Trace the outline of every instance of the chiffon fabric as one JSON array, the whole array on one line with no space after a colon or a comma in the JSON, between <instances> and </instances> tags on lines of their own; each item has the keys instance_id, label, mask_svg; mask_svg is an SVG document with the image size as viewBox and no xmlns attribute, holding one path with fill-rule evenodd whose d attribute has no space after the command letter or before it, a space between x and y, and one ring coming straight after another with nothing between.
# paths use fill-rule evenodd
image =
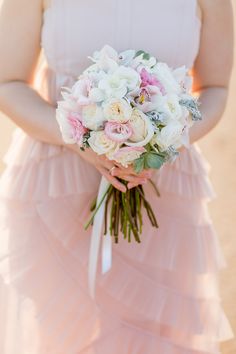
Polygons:
<instances>
[{"instance_id":1,"label":"chiffon fabric","mask_svg":"<svg viewBox=\"0 0 236 354\"><path fill-rule=\"evenodd\" d=\"M91 228L85 232L84 224L90 214L89 207L98 190L101 176L95 168L69 149L40 142L28 136L21 129L16 129L4 160L7 165L0 181L0 225L1 245L0 250L1 298L1 353L8 354L214 354L220 353L219 342L233 337L232 331L222 307L218 284L218 272L226 266L225 260L206 205L215 195L208 177L209 165L196 144L183 151L174 163L169 163L155 173L153 180L159 188L161 196L157 197L150 183L144 185L145 192L158 218L159 230L152 228L145 213L141 245L134 242L129 244L120 236L119 244L113 244L113 258L112 269L105 274L101 274L100 253L96 285L96 296L93 300L88 293L88 269ZM45 59L35 78L35 89L54 106L60 97L60 86L72 85L76 78L89 63L88 56L108 43L119 51L131 48L146 50L173 67L184 65L191 69L198 53L201 34L201 23L197 16L197 0L147 0L143 3L139 0L54 0L49 9L44 12L41 43Z\"/></svg>"}]
</instances>

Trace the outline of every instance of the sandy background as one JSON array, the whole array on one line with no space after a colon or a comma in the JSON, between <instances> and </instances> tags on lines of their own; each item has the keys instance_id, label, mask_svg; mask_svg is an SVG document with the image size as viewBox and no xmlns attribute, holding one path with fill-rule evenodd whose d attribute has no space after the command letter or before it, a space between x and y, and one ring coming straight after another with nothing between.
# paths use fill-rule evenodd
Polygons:
<instances>
[{"instance_id":1,"label":"sandy background","mask_svg":"<svg viewBox=\"0 0 236 354\"><path fill-rule=\"evenodd\" d=\"M211 172L211 180L219 197L210 204L210 210L217 229L222 247L229 267L221 273L221 289L223 300L223 305L236 334L236 236L235 232L236 226L236 136L236 65L235 66L231 84L231 91L227 108L223 118L217 127L205 138L200 141L200 145L205 155L209 161L212 167ZM0 114L0 161L9 143L12 130L14 126L6 117ZM231 340L222 345L223 354L236 354L236 340ZM2 162L0 162L0 173L4 167ZM236 2L235 5L235 21L236 19ZM236 64L236 55L235 56L235 64Z\"/></svg>"}]
</instances>

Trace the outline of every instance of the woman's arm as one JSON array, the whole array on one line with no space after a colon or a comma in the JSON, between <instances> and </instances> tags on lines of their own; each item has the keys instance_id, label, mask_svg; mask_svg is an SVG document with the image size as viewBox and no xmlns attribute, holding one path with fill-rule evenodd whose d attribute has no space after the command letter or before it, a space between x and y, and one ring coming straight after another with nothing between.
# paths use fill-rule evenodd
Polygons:
<instances>
[{"instance_id":1,"label":"woman's arm","mask_svg":"<svg viewBox=\"0 0 236 354\"><path fill-rule=\"evenodd\" d=\"M191 128L190 139L192 143L206 135L218 123L222 116L227 102L230 77L233 63L233 23L232 6L230 0L199 0L199 4L202 10L202 29L200 46L200 50L194 66L193 75L194 73L194 91L198 93L201 104L200 109L203 115L203 120L197 123Z\"/></svg>"},{"instance_id":2,"label":"woman's arm","mask_svg":"<svg viewBox=\"0 0 236 354\"><path fill-rule=\"evenodd\" d=\"M8 0L3 3L0 15L0 51L1 55L0 78L0 110L10 117L15 123L31 136L45 142L59 145L63 144L55 118L55 109L42 99L38 93L33 89L32 84L35 71L38 62L40 51L40 41L42 21L42 4L41 0Z\"/></svg>"},{"instance_id":3,"label":"woman's arm","mask_svg":"<svg viewBox=\"0 0 236 354\"><path fill-rule=\"evenodd\" d=\"M76 145L65 145L62 139L58 124L55 118L55 108L43 99L33 87L33 81L41 50L40 44L41 38L43 7L43 3L48 3L48 0L8 0L4 0L2 7L0 7L0 103L0 110L4 113L18 126L24 130L27 134L36 139L46 143L63 146L63 145L81 154L81 156L85 156Z\"/></svg>"},{"instance_id":4,"label":"woman's arm","mask_svg":"<svg viewBox=\"0 0 236 354\"><path fill-rule=\"evenodd\" d=\"M64 145L58 125L55 118L55 108L40 97L40 95L33 89L32 84L41 49L40 44L43 8L43 0L4 0L0 14L0 103L0 111L4 112L16 125L22 128L26 133L34 138L46 143L58 145L63 145L79 154L84 159L93 165L102 174L106 177L109 182L122 191L126 190L125 186L115 177L110 175L109 171L114 164L103 156L99 156L90 149L82 152L77 145ZM128 181L139 183L146 181L146 171L142 175L138 176L131 174L126 176Z\"/></svg>"}]
</instances>

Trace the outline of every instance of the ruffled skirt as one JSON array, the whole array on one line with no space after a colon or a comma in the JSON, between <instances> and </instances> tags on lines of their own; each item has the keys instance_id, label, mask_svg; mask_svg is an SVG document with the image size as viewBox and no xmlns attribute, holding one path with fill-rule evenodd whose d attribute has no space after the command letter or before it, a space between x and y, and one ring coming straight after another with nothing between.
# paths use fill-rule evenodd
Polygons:
<instances>
[{"instance_id":1,"label":"ruffled skirt","mask_svg":"<svg viewBox=\"0 0 236 354\"><path fill-rule=\"evenodd\" d=\"M4 282L1 286L9 294L7 305L11 308L11 291L20 301L21 316L10 315L12 332L16 324L24 328L21 340L21 354L194 354L219 353L219 342L233 337L232 331L222 308L218 285L218 272L226 265L207 207L207 202L215 196L208 178L209 167L196 145L181 153L176 162L167 164L152 177L160 191L161 197L157 197L151 184L147 183L143 189L156 214L160 228L153 229L145 213L141 245L134 242L129 244L120 237L119 244L113 244L113 258L112 269L102 276L100 262L96 282L96 298L91 300L88 290L88 266L91 229L84 231L84 224L90 214L89 207L98 190L101 176L93 167L76 154L63 147L52 146L32 139L17 128L14 134L10 148L5 157L6 168L0 180L0 231L1 237L0 260L0 273ZM1 350L5 354L18 354L17 346L14 351Z\"/></svg>"}]
</instances>

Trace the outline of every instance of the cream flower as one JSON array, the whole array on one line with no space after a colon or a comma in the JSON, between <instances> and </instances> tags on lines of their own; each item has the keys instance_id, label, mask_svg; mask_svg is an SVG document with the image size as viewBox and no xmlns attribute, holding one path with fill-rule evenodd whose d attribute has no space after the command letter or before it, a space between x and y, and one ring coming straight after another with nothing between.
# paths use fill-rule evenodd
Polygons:
<instances>
[{"instance_id":1,"label":"cream flower","mask_svg":"<svg viewBox=\"0 0 236 354\"><path fill-rule=\"evenodd\" d=\"M133 163L136 159L140 157L146 150L144 147L122 147L113 154L112 157L115 161L119 163L125 167L128 167L128 165Z\"/></svg>"},{"instance_id":2,"label":"cream flower","mask_svg":"<svg viewBox=\"0 0 236 354\"><path fill-rule=\"evenodd\" d=\"M113 121L121 123L123 123L127 122L130 118L132 113L132 109L129 103L124 99L113 99L108 102L109 103L104 104L103 109L104 107L104 114L105 118L109 121Z\"/></svg>"},{"instance_id":3,"label":"cream flower","mask_svg":"<svg viewBox=\"0 0 236 354\"><path fill-rule=\"evenodd\" d=\"M104 132L105 131L92 131L88 140L88 142L90 146L98 155L107 154L114 152L119 146L118 143L115 142L109 139Z\"/></svg>"},{"instance_id":4,"label":"cream flower","mask_svg":"<svg viewBox=\"0 0 236 354\"><path fill-rule=\"evenodd\" d=\"M144 113L137 109L133 109L132 114L130 118L129 123L132 129L133 133L129 139L129 141L125 143L126 145L131 146L145 146L152 139L154 132L154 128L149 118Z\"/></svg>"}]
</instances>

